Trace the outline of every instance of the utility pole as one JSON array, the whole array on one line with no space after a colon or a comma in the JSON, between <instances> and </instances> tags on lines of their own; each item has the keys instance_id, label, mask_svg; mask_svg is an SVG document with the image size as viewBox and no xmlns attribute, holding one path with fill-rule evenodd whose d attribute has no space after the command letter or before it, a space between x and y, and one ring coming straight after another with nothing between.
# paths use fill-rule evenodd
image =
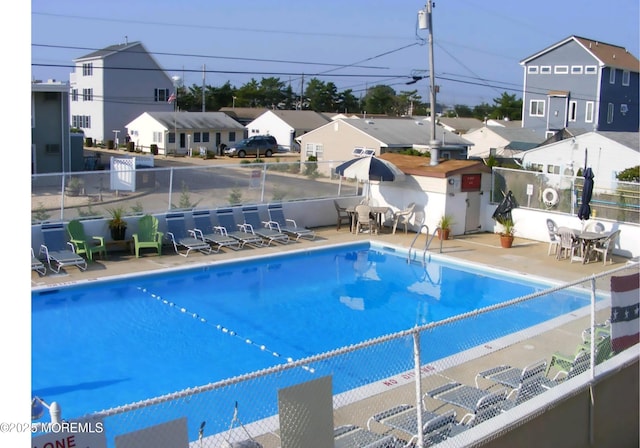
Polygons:
<instances>
[{"instance_id":1,"label":"utility pole","mask_svg":"<svg viewBox=\"0 0 640 448\"><path fill-rule=\"evenodd\" d=\"M202 112L205 112L205 79L206 67L203 63L202 83Z\"/></svg>"},{"instance_id":2,"label":"utility pole","mask_svg":"<svg viewBox=\"0 0 640 448\"><path fill-rule=\"evenodd\" d=\"M300 110L303 110L303 101L304 83L304 74L302 74L301 81L300 100Z\"/></svg>"},{"instance_id":3,"label":"utility pole","mask_svg":"<svg viewBox=\"0 0 640 448\"><path fill-rule=\"evenodd\" d=\"M433 37L432 8L432 0L427 0L426 7L426 11L419 11L419 29L428 29L429 62L430 72L430 106L431 132L429 144L431 157L430 165L438 165L439 161L439 143L436 137L436 90L434 64Z\"/></svg>"}]
</instances>

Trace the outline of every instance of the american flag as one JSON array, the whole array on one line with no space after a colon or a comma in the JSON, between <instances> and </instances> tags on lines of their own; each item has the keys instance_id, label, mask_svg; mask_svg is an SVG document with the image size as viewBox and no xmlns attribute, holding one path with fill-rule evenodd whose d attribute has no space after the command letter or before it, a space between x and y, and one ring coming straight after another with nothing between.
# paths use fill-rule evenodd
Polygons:
<instances>
[{"instance_id":1,"label":"american flag","mask_svg":"<svg viewBox=\"0 0 640 448\"><path fill-rule=\"evenodd\" d=\"M611 298L612 302L611 311L611 332L612 348L616 353L640 342L640 297L639 293L640 289L640 273L636 273L631 275L618 277L611 276Z\"/></svg>"},{"instance_id":2,"label":"american flag","mask_svg":"<svg viewBox=\"0 0 640 448\"><path fill-rule=\"evenodd\" d=\"M167 102L170 103L174 102L176 100L176 96L175 93L172 93L168 99Z\"/></svg>"}]
</instances>

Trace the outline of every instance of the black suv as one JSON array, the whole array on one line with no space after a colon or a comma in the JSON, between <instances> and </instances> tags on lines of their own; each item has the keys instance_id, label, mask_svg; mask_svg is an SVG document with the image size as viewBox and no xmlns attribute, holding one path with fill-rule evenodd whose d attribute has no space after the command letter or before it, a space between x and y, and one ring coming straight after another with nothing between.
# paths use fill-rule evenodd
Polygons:
<instances>
[{"instance_id":1,"label":"black suv","mask_svg":"<svg viewBox=\"0 0 640 448\"><path fill-rule=\"evenodd\" d=\"M278 146L275 137L267 135L265 136L253 136L243 140L229 147L224 151L225 155L232 157L237 156L243 158L248 155L251 156L258 156L263 155L266 157L271 157L273 153L277 152Z\"/></svg>"}]
</instances>

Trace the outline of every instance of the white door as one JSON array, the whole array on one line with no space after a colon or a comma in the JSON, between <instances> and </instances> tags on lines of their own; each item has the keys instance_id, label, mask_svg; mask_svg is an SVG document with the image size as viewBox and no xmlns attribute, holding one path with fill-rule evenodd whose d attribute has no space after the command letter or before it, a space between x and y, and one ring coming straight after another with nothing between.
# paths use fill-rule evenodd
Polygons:
<instances>
[{"instance_id":1,"label":"white door","mask_svg":"<svg viewBox=\"0 0 640 448\"><path fill-rule=\"evenodd\" d=\"M481 230L480 219L480 192L467 192L466 205L465 228L465 234L468 233L476 232Z\"/></svg>"}]
</instances>

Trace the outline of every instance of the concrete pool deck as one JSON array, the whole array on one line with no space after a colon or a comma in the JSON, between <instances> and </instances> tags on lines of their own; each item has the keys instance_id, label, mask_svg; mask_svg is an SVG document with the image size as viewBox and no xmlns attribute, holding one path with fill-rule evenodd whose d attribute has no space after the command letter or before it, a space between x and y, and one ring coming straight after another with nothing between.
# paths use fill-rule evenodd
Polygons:
<instances>
[{"instance_id":1,"label":"concrete pool deck","mask_svg":"<svg viewBox=\"0 0 640 448\"><path fill-rule=\"evenodd\" d=\"M118 251L110 252L108 258L104 260L98 258L83 272L74 267L64 268L58 275L49 271L42 277L32 271L32 287L43 287L69 284L113 276L154 271L160 269L167 269L218 261L259 256L287 251L355 241L374 240L408 249L417 234L410 232L405 234L400 230L394 235L387 229L371 238L364 234L356 235L349 232L348 228L343 227L338 231L333 227L315 228L317 236L315 240L302 239L285 245L279 244L258 248L249 247L236 251L225 248L219 252L206 255L196 252L192 253L186 258L176 254L171 246L163 246L163 254L159 256L147 249L139 259L120 247ZM474 234L454 236L442 243L442 254L453 258L534 276L538 276L562 282L569 282L623 266L630 260L613 254L613 263L592 262L585 264L577 262L571 263L568 259L560 260L548 255L548 243L524 239L516 237L513 247L509 249L501 249L498 235L489 233ZM427 235L419 235L415 244L420 258L427 238ZM431 243L429 253L439 253L439 241L436 237Z\"/></svg>"}]
</instances>

